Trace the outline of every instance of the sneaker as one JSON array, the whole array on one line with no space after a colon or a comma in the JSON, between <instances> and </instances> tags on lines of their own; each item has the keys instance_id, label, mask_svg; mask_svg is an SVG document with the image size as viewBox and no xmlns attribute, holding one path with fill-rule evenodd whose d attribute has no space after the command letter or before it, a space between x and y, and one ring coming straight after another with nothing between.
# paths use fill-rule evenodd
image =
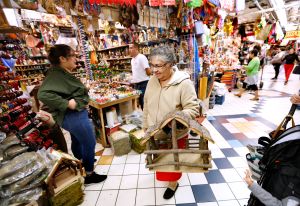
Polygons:
<instances>
[{"instance_id":1,"label":"sneaker","mask_svg":"<svg viewBox=\"0 0 300 206\"><path fill-rule=\"evenodd\" d=\"M288 81L286 81L285 80L284 85L287 85Z\"/></svg>"},{"instance_id":2,"label":"sneaker","mask_svg":"<svg viewBox=\"0 0 300 206\"><path fill-rule=\"evenodd\" d=\"M91 174L86 176L85 179L84 184L88 184L99 183L103 181L107 178L107 175L100 175L94 172Z\"/></svg>"},{"instance_id":3,"label":"sneaker","mask_svg":"<svg viewBox=\"0 0 300 206\"><path fill-rule=\"evenodd\" d=\"M271 80L278 80L276 79L278 78L275 77L271 78Z\"/></svg>"}]
</instances>

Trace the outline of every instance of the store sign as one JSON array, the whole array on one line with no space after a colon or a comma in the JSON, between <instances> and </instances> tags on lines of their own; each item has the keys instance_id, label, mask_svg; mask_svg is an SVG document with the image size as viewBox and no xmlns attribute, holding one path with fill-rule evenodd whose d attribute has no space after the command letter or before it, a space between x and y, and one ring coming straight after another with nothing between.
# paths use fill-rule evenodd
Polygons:
<instances>
[{"instance_id":1,"label":"store sign","mask_svg":"<svg viewBox=\"0 0 300 206\"><path fill-rule=\"evenodd\" d=\"M293 40L295 40L300 39L300 30L295 30L297 31L287 31L285 36L284 39Z\"/></svg>"}]
</instances>

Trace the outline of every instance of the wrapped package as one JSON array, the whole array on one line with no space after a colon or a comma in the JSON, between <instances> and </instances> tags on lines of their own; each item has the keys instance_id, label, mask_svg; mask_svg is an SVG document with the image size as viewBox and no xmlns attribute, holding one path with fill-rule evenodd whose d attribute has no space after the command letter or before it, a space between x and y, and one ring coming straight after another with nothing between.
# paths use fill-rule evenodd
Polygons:
<instances>
[{"instance_id":1,"label":"wrapped package","mask_svg":"<svg viewBox=\"0 0 300 206\"><path fill-rule=\"evenodd\" d=\"M15 135L11 135L7 137L1 142L0 147L0 153L2 150L2 153L8 148L13 145L16 145L20 143L20 141Z\"/></svg>"},{"instance_id":2,"label":"wrapped package","mask_svg":"<svg viewBox=\"0 0 300 206\"><path fill-rule=\"evenodd\" d=\"M112 133L109 138L110 142L111 145L115 155L118 156L124 155L129 153L131 150L131 146L129 136L129 134L125 132L121 131L117 131L113 133Z\"/></svg>"},{"instance_id":3,"label":"wrapped package","mask_svg":"<svg viewBox=\"0 0 300 206\"><path fill-rule=\"evenodd\" d=\"M38 169L31 174L23 178L12 184L4 186L1 188L0 195L1 198L9 197L18 193L22 191L34 188L40 186L43 182L43 180L47 177L48 173L46 166L43 166Z\"/></svg>"},{"instance_id":4,"label":"wrapped package","mask_svg":"<svg viewBox=\"0 0 300 206\"><path fill-rule=\"evenodd\" d=\"M27 151L29 147L20 145L14 145L10 147L5 150L3 156L3 160L6 161L11 159Z\"/></svg>"},{"instance_id":5,"label":"wrapped package","mask_svg":"<svg viewBox=\"0 0 300 206\"><path fill-rule=\"evenodd\" d=\"M42 195L43 191L44 190L40 187L39 187L32 189L23 191L19 193L14 196L9 198L5 198L0 200L0 206L16 205L29 203L32 201L38 200L41 195Z\"/></svg>"},{"instance_id":6,"label":"wrapped package","mask_svg":"<svg viewBox=\"0 0 300 206\"><path fill-rule=\"evenodd\" d=\"M33 152L28 152L16 157L4 165L0 168L0 180L2 180L7 177L16 173L20 170L33 162L37 161L39 157L39 156L37 153Z\"/></svg>"},{"instance_id":7,"label":"wrapped package","mask_svg":"<svg viewBox=\"0 0 300 206\"><path fill-rule=\"evenodd\" d=\"M130 133L130 138L132 146L132 149L138 153L143 153L143 152L145 149L145 145L142 145L140 144L144 135L145 134L143 130L141 129L142 130L138 130L134 132Z\"/></svg>"}]
</instances>

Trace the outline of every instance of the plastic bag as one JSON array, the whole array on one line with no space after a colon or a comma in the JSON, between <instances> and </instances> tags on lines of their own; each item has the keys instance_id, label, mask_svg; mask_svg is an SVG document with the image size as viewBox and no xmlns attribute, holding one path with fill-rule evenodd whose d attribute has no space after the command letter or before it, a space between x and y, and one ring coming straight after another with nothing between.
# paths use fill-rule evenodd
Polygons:
<instances>
[{"instance_id":1,"label":"plastic bag","mask_svg":"<svg viewBox=\"0 0 300 206\"><path fill-rule=\"evenodd\" d=\"M46 178L49 172L48 171L46 168L45 164L44 166L38 169L31 174L24 178L23 178L12 184L4 186L1 188L0 195L1 198L10 197L19 192L33 188L41 185L42 181Z\"/></svg>"},{"instance_id":2,"label":"plastic bag","mask_svg":"<svg viewBox=\"0 0 300 206\"><path fill-rule=\"evenodd\" d=\"M13 145L16 145L20 143L20 141L15 135L11 135L7 137L1 142L0 147L0 154L2 151L2 153L8 148Z\"/></svg>"},{"instance_id":3,"label":"plastic bag","mask_svg":"<svg viewBox=\"0 0 300 206\"><path fill-rule=\"evenodd\" d=\"M14 145L10 147L4 151L3 159L4 161L9 160L10 160L15 157L27 151L29 147L25 146L18 145Z\"/></svg>"},{"instance_id":4,"label":"plastic bag","mask_svg":"<svg viewBox=\"0 0 300 206\"><path fill-rule=\"evenodd\" d=\"M17 204L28 203L35 200L38 200L41 195L42 195L43 191L41 187L36 187L38 188L27 190L17 194L9 199L9 204Z\"/></svg>"},{"instance_id":5,"label":"plastic bag","mask_svg":"<svg viewBox=\"0 0 300 206\"><path fill-rule=\"evenodd\" d=\"M24 155L18 156L16 157L4 165L0 168L0 180L1 180L17 172L26 166L30 164L38 159L38 154L34 152L29 152L27 153L22 154Z\"/></svg>"}]
</instances>

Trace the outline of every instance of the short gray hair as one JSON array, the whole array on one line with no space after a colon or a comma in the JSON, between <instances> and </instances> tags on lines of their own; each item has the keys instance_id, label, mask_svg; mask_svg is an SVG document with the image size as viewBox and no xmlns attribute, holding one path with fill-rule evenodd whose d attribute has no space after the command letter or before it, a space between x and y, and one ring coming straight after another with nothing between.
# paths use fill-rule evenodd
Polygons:
<instances>
[{"instance_id":1,"label":"short gray hair","mask_svg":"<svg viewBox=\"0 0 300 206\"><path fill-rule=\"evenodd\" d=\"M176 62L176 58L174 54L174 49L170 48L172 47L166 46L159 46L157 47L152 49L150 53L149 59L150 59L155 56L157 56L163 59L166 63L170 63L175 64Z\"/></svg>"}]
</instances>

